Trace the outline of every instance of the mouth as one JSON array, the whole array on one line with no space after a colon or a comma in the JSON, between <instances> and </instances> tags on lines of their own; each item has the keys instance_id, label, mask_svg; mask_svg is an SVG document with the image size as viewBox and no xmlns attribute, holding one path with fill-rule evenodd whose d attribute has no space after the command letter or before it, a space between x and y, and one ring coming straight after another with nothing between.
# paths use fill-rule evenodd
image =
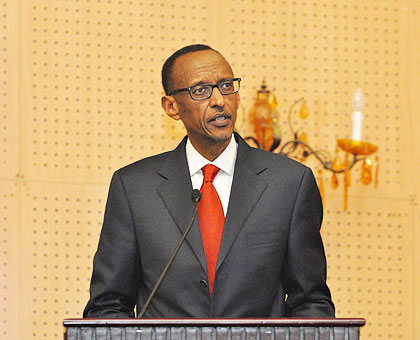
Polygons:
<instances>
[{"instance_id":1,"label":"mouth","mask_svg":"<svg viewBox=\"0 0 420 340\"><path fill-rule=\"evenodd\" d=\"M214 122L217 126L225 126L229 119L230 120L231 120L231 116L229 114L223 113L218 113L209 120L210 123Z\"/></svg>"}]
</instances>

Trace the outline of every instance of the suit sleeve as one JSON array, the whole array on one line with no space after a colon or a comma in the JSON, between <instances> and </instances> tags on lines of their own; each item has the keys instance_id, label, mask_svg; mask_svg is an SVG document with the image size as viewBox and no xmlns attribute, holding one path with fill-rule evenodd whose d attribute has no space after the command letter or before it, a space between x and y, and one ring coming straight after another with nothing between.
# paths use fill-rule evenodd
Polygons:
<instances>
[{"instance_id":1,"label":"suit sleeve","mask_svg":"<svg viewBox=\"0 0 420 340\"><path fill-rule=\"evenodd\" d=\"M113 177L110 186L102 230L97 251L94 257L93 266L93 271L90 288L90 299L83 313L83 317L107 317L111 318L122 317L134 317L134 307L136 302L141 273L141 268L132 216L122 180L117 171Z\"/></svg>"},{"instance_id":2,"label":"suit sleeve","mask_svg":"<svg viewBox=\"0 0 420 340\"><path fill-rule=\"evenodd\" d=\"M329 289L326 284L326 261L323 244L321 239L320 230L323 214L322 203L318 188L311 170L308 167L303 174L297 195L292 217L288 245L285 270L285 289L287 294L286 305L286 312L288 317L334 317L334 307Z\"/></svg>"}]
</instances>

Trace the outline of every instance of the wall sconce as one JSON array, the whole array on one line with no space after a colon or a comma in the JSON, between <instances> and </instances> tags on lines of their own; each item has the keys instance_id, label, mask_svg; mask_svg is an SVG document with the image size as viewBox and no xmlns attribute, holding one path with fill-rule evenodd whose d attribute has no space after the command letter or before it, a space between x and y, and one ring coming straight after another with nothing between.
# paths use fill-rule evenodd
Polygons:
<instances>
[{"instance_id":1,"label":"wall sconce","mask_svg":"<svg viewBox=\"0 0 420 340\"><path fill-rule=\"evenodd\" d=\"M324 184L321 176L323 169L332 172L331 185L335 190L339 185L338 175L343 175L343 196L344 210L347 210L348 202L348 189L351 184L351 171L357 163L362 162L361 169L361 182L366 185L370 184L373 180L372 160L368 157L377 151L378 146L362 140L362 127L363 115L362 111L364 103L361 89L357 89L353 98L353 111L352 116L353 124L352 139L338 139L336 149L333 157L327 150L316 149L309 145L307 135L302 129L294 129L292 117L297 112L299 119L305 119L310 115L304 97L294 101L288 110L288 123L293 139L283 142L279 120L278 101L273 92L268 90L264 81L257 93L256 101L250 111L250 120L254 128L255 137L247 136L245 140L253 142L258 148L273 152L277 152L304 163L310 157L315 157L322 167L318 172L318 184L322 198L325 204ZM375 182L375 187L377 186L378 176L378 157L376 157ZM344 161L340 155L340 150L344 152ZM301 108L296 110L299 103Z\"/></svg>"}]
</instances>

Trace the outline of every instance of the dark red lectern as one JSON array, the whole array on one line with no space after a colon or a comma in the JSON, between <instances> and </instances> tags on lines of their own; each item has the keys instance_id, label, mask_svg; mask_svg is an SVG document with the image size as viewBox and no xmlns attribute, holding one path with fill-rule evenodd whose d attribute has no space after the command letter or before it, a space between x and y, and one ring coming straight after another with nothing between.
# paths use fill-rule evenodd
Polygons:
<instances>
[{"instance_id":1,"label":"dark red lectern","mask_svg":"<svg viewBox=\"0 0 420 340\"><path fill-rule=\"evenodd\" d=\"M365 325L365 319L291 319L281 318L283 319L68 319L64 320L65 340L358 340L360 327Z\"/></svg>"}]
</instances>

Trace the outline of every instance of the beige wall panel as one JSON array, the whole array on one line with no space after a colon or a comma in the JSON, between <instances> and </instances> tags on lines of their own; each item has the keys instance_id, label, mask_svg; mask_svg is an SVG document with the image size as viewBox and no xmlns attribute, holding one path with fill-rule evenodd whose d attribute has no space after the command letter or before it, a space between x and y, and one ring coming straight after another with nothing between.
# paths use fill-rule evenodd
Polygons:
<instances>
[{"instance_id":1,"label":"beige wall panel","mask_svg":"<svg viewBox=\"0 0 420 340\"><path fill-rule=\"evenodd\" d=\"M1 13L0 18L0 111L0 179L13 178L19 173L19 116L18 112L19 108L19 51L18 39L19 35L18 2L14 1L0 0Z\"/></svg>"},{"instance_id":2,"label":"beige wall panel","mask_svg":"<svg viewBox=\"0 0 420 340\"><path fill-rule=\"evenodd\" d=\"M24 172L30 180L83 181L106 182L113 170L140 158L175 146L180 135L184 135L182 128L165 118L160 103L161 94L160 71L163 60L177 47L197 41L214 40L211 17L204 15L211 5L180 4L176 1L146 2L89 1L85 2L73 1L58 2L44 1L22 1L22 21L28 23L22 27L23 90L24 150ZM203 30L209 33L202 40Z\"/></svg>"},{"instance_id":3,"label":"beige wall panel","mask_svg":"<svg viewBox=\"0 0 420 340\"><path fill-rule=\"evenodd\" d=\"M335 208L326 209L322 230L328 262L328 280L336 307L337 317L351 317L358 316L366 318L367 325L362 332L362 339L414 339L413 327L414 323L414 298L412 270L414 263L414 249L413 245L414 231L412 224L413 213L412 206L406 201L387 199L365 199L362 203L355 198L350 203L348 211L344 212L338 204L331 203Z\"/></svg>"},{"instance_id":4,"label":"beige wall panel","mask_svg":"<svg viewBox=\"0 0 420 340\"><path fill-rule=\"evenodd\" d=\"M19 184L4 180L0 180L0 283L0 339L20 340L19 333L20 326L19 322L20 302L21 302L19 293L20 285L20 265L21 259L20 255L19 224Z\"/></svg>"},{"instance_id":5,"label":"beige wall panel","mask_svg":"<svg viewBox=\"0 0 420 340\"><path fill-rule=\"evenodd\" d=\"M410 93L408 104L409 111L411 114L411 127L410 154L411 164L409 181L416 189L413 198L413 217L412 226L414 230L413 247L415 254L415 260L413 270L413 288L415 297L414 302L414 320L415 340L420 338L420 264L420 177L419 173L420 165L420 140L419 136L420 126L420 87L417 80L420 79L420 52L419 48L420 36L420 1L411 0L407 4L407 20L409 36L408 40L407 67L407 76L406 81L409 85Z\"/></svg>"},{"instance_id":6,"label":"beige wall panel","mask_svg":"<svg viewBox=\"0 0 420 340\"><path fill-rule=\"evenodd\" d=\"M58 339L62 337L62 319L72 317L81 317L84 306L88 299L88 292L91 273L93 256L97 246L103 215L107 193L107 185L74 185L68 184L28 183L22 194L22 208L21 255L24 260L21 264L22 282L21 298L24 303L23 307L20 311L21 339Z\"/></svg>"}]
</instances>

